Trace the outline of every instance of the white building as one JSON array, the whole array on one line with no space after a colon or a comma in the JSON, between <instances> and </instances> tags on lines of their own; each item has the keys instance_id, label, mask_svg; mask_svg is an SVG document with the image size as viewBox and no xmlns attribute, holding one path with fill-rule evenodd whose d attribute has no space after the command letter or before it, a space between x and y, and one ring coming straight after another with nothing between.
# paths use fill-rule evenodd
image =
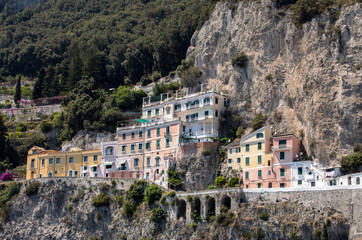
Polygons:
<instances>
[{"instance_id":1,"label":"white building","mask_svg":"<svg viewBox=\"0 0 362 240\"><path fill-rule=\"evenodd\" d=\"M338 185L342 186L355 185L361 185L362 176L362 172L358 173L350 174L338 177Z\"/></svg>"}]
</instances>

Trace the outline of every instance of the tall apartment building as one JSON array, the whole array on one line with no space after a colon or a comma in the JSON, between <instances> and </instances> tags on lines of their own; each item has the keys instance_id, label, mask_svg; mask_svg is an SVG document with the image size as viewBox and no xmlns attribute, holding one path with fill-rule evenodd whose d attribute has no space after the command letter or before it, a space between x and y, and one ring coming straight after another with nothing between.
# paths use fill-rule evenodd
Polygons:
<instances>
[{"instance_id":1,"label":"tall apartment building","mask_svg":"<svg viewBox=\"0 0 362 240\"><path fill-rule=\"evenodd\" d=\"M123 164L119 170L128 176L143 179L148 179L162 184L167 181L167 170L175 164L178 148L180 144L186 142L190 143L195 142L199 142L212 141L212 138L218 137L219 120L227 105L227 95L212 88L211 90L207 90L203 89L199 92L189 94L187 89L176 92L176 96L171 97L167 94L161 95L157 101L153 101L152 97L147 97L143 99L142 119L133 120L128 122L121 123L117 130L118 153L117 158Z\"/></svg>"}]
</instances>

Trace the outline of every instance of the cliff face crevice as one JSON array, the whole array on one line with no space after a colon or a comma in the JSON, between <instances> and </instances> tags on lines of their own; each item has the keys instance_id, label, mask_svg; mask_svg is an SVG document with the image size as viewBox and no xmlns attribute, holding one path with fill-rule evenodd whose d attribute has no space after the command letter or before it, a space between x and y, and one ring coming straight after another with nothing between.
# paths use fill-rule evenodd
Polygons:
<instances>
[{"instance_id":1,"label":"cliff face crevice","mask_svg":"<svg viewBox=\"0 0 362 240\"><path fill-rule=\"evenodd\" d=\"M342 155L349 154L352 144L362 141L361 104L362 87L361 82L362 74L361 65L362 53L361 49L362 43L362 12L360 3L342 7L338 20L334 23L329 13L324 13L298 28L291 21L291 12L275 8L272 1L242 1L234 11L227 3L218 3L210 18L199 31L195 32L188 50L188 58L193 58L197 66L203 70L202 81L216 82L229 93L231 100L232 112L242 117L246 126L257 112L269 113L270 117L266 123L278 133L292 133L301 138L308 153L325 165L337 164ZM245 52L249 59L245 68L232 67L231 59L240 52Z\"/></svg>"}]
</instances>

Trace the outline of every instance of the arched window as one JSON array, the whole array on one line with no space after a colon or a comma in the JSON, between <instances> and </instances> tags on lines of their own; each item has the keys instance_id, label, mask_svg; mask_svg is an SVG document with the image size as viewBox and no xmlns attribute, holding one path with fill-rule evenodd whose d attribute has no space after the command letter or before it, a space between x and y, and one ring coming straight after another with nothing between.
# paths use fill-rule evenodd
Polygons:
<instances>
[{"instance_id":1,"label":"arched window","mask_svg":"<svg viewBox=\"0 0 362 240\"><path fill-rule=\"evenodd\" d=\"M52 177L53 175L52 171L51 173L50 171L48 174L48 177Z\"/></svg>"},{"instance_id":2,"label":"arched window","mask_svg":"<svg viewBox=\"0 0 362 240\"><path fill-rule=\"evenodd\" d=\"M69 170L68 175L69 177L73 177L73 170Z\"/></svg>"},{"instance_id":3,"label":"arched window","mask_svg":"<svg viewBox=\"0 0 362 240\"><path fill-rule=\"evenodd\" d=\"M268 188L272 188L272 183L270 181L268 184Z\"/></svg>"},{"instance_id":4,"label":"arched window","mask_svg":"<svg viewBox=\"0 0 362 240\"><path fill-rule=\"evenodd\" d=\"M204 101L204 105L206 106L210 104L210 98L205 98Z\"/></svg>"},{"instance_id":5,"label":"arched window","mask_svg":"<svg viewBox=\"0 0 362 240\"><path fill-rule=\"evenodd\" d=\"M42 178L42 174L39 174L39 178Z\"/></svg>"},{"instance_id":6,"label":"arched window","mask_svg":"<svg viewBox=\"0 0 362 240\"><path fill-rule=\"evenodd\" d=\"M112 147L107 147L105 153L106 151L106 156L113 155L114 148Z\"/></svg>"},{"instance_id":7,"label":"arched window","mask_svg":"<svg viewBox=\"0 0 362 240\"><path fill-rule=\"evenodd\" d=\"M166 113L167 115L171 113L171 107L166 107Z\"/></svg>"},{"instance_id":8,"label":"arched window","mask_svg":"<svg viewBox=\"0 0 362 240\"><path fill-rule=\"evenodd\" d=\"M360 178L358 176L356 179L356 185L360 185Z\"/></svg>"},{"instance_id":9,"label":"arched window","mask_svg":"<svg viewBox=\"0 0 362 240\"><path fill-rule=\"evenodd\" d=\"M215 97L215 104L218 104L218 99L219 98Z\"/></svg>"},{"instance_id":10,"label":"arched window","mask_svg":"<svg viewBox=\"0 0 362 240\"><path fill-rule=\"evenodd\" d=\"M271 163L269 159L268 162L268 166L271 166Z\"/></svg>"}]
</instances>

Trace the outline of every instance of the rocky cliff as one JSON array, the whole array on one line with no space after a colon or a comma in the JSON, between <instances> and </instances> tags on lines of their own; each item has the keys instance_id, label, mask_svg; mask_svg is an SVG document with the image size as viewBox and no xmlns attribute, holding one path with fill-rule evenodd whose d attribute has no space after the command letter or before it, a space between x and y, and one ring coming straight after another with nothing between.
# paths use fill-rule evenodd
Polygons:
<instances>
[{"instance_id":1,"label":"rocky cliff","mask_svg":"<svg viewBox=\"0 0 362 240\"><path fill-rule=\"evenodd\" d=\"M267 123L278 133L292 133L301 138L308 153L325 165L331 165L339 162L340 156L350 152L351 147L354 143L362 141L362 113L361 109L362 77L361 61L362 57L362 16L361 3L342 7L339 17L335 22L329 12L315 17L300 28L291 23L291 11L275 8L275 3L269 0L261 1L242 1L237 5L232 6L228 3L218 3L213 14L200 30L194 33L188 52L188 58L193 58L196 64L203 72L202 81L215 81L230 94L233 115L241 116L246 127L257 112L270 113ZM249 57L246 66L242 68L232 66L231 59L242 51Z\"/></svg>"},{"instance_id":2,"label":"rocky cliff","mask_svg":"<svg viewBox=\"0 0 362 240\"><path fill-rule=\"evenodd\" d=\"M119 239L126 240L140 239L212 239L216 240L227 239L320 239L324 222L328 235L328 239L347 239L350 226L349 217L334 209L329 206L325 206L321 209L303 206L298 200L294 201L283 200L271 201L258 197L247 203L241 202L235 214L229 211L207 220L201 220L197 223L187 224L182 217L176 221L167 220L157 223L150 221L151 209L155 207L142 204L138 207L134 216L130 218L124 217L120 202L116 202L116 195L124 195L117 184L113 187L104 184L96 185L89 183L80 184L76 182L59 180L43 181L37 193L29 196L22 190L17 198L11 204L7 204L7 223L3 225L0 234L1 239L7 240L24 239ZM109 206L96 207L91 203L101 191L111 197ZM165 211L176 206L162 204ZM347 200L344 204L348 206Z\"/></svg>"}]
</instances>

